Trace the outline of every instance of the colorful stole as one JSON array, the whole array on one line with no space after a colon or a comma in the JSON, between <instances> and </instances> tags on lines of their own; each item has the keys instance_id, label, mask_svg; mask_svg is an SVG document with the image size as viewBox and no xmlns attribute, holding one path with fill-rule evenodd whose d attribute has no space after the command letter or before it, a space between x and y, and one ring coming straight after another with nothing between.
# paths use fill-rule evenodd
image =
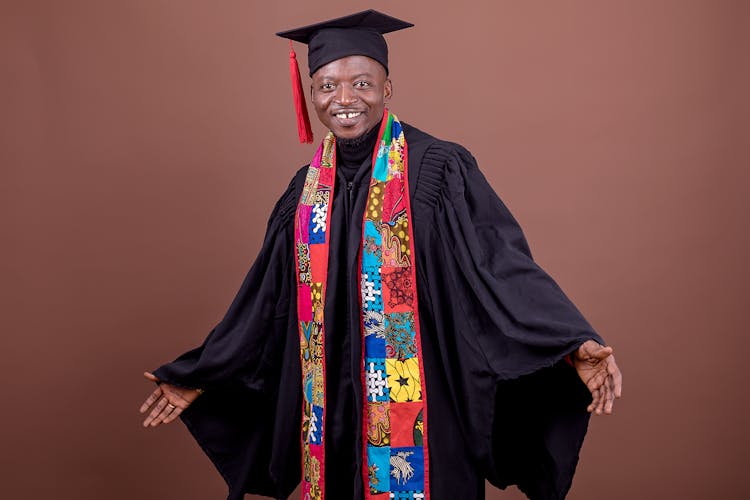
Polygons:
<instances>
[{"instance_id":1,"label":"colorful stole","mask_svg":"<svg viewBox=\"0 0 750 500\"><path fill-rule=\"evenodd\" d=\"M367 206L364 214L360 252L360 326L362 342L363 428L363 480L365 484L365 498L375 500L429 499L429 482L426 393L419 326L414 241L408 183L407 147L401 126L394 114L385 110L374 152ZM302 438L302 499L324 500L325 482L325 435L326 371L324 343L324 309L328 267L329 241L328 234L336 172L335 137L330 131L318 149L309 169L295 216L295 254L303 397Z\"/></svg>"}]
</instances>

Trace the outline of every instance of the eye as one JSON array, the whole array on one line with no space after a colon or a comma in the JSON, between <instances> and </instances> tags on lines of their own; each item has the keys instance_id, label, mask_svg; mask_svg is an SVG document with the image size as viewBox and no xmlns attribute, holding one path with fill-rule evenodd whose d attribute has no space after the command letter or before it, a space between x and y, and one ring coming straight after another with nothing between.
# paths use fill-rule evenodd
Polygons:
<instances>
[{"instance_id":1,"label":"eye","mask_svg":"<svg viewBox=\"0 0 750 500\"><path fill-rule=\"evenodd\" d=\"M329 82L325 82L320 85L320 90L325 91L329 91L334 89L334 87L333 83Z\"/></svg>"},{"instance_id":2,"label":"eye","mask_svg":"<svg viewBox=\"0 0 750 500\"><path fill-rule=\"evenodd\" d=\"M370 82L364 80L360 80L360 81L355 82L354 86L357 88L367 88L371 86Z\"/></svg>"}]
</instances>

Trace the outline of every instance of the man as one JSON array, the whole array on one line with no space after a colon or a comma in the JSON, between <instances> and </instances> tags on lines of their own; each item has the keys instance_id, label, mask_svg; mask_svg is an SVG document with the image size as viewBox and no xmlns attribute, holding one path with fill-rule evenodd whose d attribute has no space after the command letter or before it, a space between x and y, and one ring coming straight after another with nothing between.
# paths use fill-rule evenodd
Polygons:
<instances>
[{"instance_id":1,"label":"man","mask_svg":"<svg viewBox=\"0 0 750 500\"><path fill-rule=\"evenodd\" d=\"M621 376L611 351L549 276L534 263L520 227L487 182L470 153L458 144L441 141L401 121L385 107L392 94L384 33L412 25L372 10L278 34L308 44L312 101L319 120L330 130L311 163L298 171L272 211L261 250L224 319L211 332L201 346L144 376L159 384L141 407L147 427L182 419L229 484L229 499L242 499L246 491L286 499L301 480L303 498L349 499L484 499L484 478L502 488L514 483L532 499L564 498L570 486L590 413L609 414L621 392ZM301 140L311 138L304 103L297 101Z\"/></svg>"}]
</instances>

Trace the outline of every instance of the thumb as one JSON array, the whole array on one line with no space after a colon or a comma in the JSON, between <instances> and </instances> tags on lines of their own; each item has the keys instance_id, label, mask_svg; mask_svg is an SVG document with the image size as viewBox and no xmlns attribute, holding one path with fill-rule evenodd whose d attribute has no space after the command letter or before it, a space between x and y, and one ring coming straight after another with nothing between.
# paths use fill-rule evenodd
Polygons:
<instances>
[{"instance_id":1,"label":"thumb","mask_svg":"<svg viewBox=\"0 0 750 500\"><path fill-rule=\"evenodd\" d=\"M612 354L612 347L606 347L593 340L588 340L582 344L576 353L578 359L582 360L603 359Z\"/></svg>"},{"instance_id":2,"label":"thumb","mask_svg":"<svg viewBox=\"0 0 750 500\"><path fill-rule=\"evenodd\" d=\"M609 356L613 353L613 348L609 346L603 346L597 343L597 346L592 349L590 353L592 357L599 359L604 359Z\"/></svg>"},{"instance_id":3,"label":"thumb","mask_svg":"<svg viewBox=\"0 0 750 500\"><path fill-rule=\"evenodd\" d=\"M161 381L152 373L147 371L143 373L144 377L151 381L158 383Z\"/></svg>"}]
</instances>

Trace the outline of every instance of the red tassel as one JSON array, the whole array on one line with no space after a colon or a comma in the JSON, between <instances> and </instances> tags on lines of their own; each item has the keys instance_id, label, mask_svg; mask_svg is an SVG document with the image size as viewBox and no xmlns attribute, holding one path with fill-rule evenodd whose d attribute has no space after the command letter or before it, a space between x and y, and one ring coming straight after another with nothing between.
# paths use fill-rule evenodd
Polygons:
<instances>
[{"instance_id":1,"label":"red tassel","mask_svg":"<svg viewBox=\"0 0 750 500\"><path fill-rule=\"evenodd\" d=\"M312 143L313 137L311 126L301 82L301 78L295 52L293 48L292 42L290 39L290 72L297 122L299 138L301 143Z\"/></svg>"}]
</instances>

